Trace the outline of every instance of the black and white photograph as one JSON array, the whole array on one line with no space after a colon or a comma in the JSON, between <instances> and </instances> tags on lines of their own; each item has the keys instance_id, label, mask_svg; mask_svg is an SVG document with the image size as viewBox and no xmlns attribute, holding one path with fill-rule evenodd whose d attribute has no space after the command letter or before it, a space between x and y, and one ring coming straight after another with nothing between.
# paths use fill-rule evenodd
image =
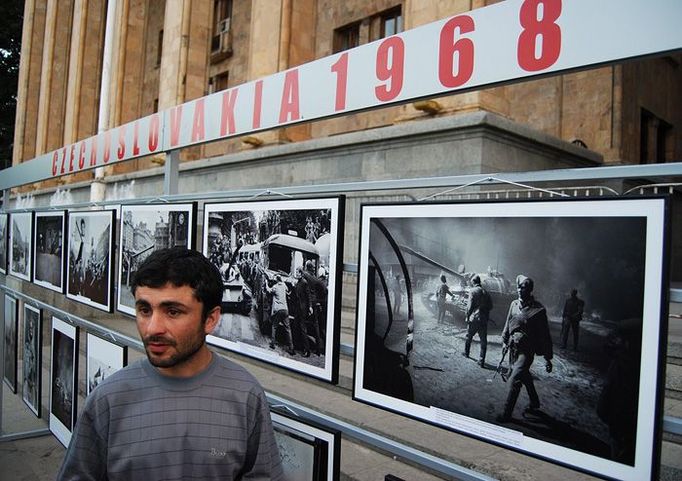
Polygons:
<instances>
[{"instance_id":1,"label":"black and white photograph","mask_svg":"<svg viewBox=\"0 0 682 481\"><path fill-rule=\"evenodd\" d=\"M135 316L134 299L130 290L131 279L141 262L145 260L155 250L172 247L184 247L190 249L195 249L196 202L185 204L163 204L125 205L121 206L121 222L119 250L118 303L117 310Z\"/></svg>"},{"instance_id":2,"label":"black and white photograph","mask_svg":"<svg viewBox=\"0 0 682 481\"><path fill-rule=\"evenodd\" d=\"M18 335L18 306L17 299L9 295L5 294L4 299L4 320L3 325L4 353L4 366L3 379L5 383L15 395L17 392L17 364L18 353L17 349Z\"/></svg>"},{"instance_id":3,"label":"black and white photograph","mask_svg":"<svg viewBox=\"0 0 682 481\"><path fill-rule=\"evenodd\" d=\"M66 216L66 211L57 211L43 212L39 211L35 213L34 226L34 245L33 282L38 285L64 294L65 287L64 278L65 256L64 243Z\"/></svg>"},{"instance_id":4,"label":"black and white photograph","mask_svg":"<svg viewBox=\"0 0 682 481\"><path fill-rule=\"evenodd\" d=\"M7 274L7 267L8 261L7 257L8 253L8 225L9 215L6 213L0 213L0 274Z\"/></svg>"},{"instance_id":5,"label":"black and white photograph","mask_svg":"<svg viewBox=\"0 0 682 481\"><path fill-rule=\"evenodd\" d=\"M338 354L340 286L344 197L204 204L203 252L221 272L224 285L221 320L208 339L209 343L253 357L333 383L338 381Z\"/></svg>"},{"instance_id":6,"label":"black and white photograph","mask_svg":"<svg viewBox=\"0 0 682 481\"><path fill-rule=\"evenodd\" d=\"M283 480L288 481L338 481L340 472L340 445L341 435L339 431L333 431L306 420L295 418L280 410L272 409L271 415L275 437L281 458L283 470Z\"/></svg>"},{"instance_id":7,"label":"black and white photograph","mask_svg":"<svg viewBox=\"0 0 682 481\"><path fill-rule=\"evenodd\" d=\"M113 373L127 365L127 347L106 340L98 336L88 332L86 340L86 376L87 390L86 394L88 395L103 381Z\"/></svg>"},{"instance_id":8,"label":"black and white photograph","mask_svg":"<svg viewBox=\"0 0 682 481\"><path fill-rule=\"evenodd\" d=\"M113 244L115 225L115 210L69 212L68 219L68 227L69 233L68 242L67 279L67 297L91 306L108 312L112 312L113 286Z\"/></svg>"},{"instance_id":9,"label":"black and white photograph","mask_svg":"<svg viewBox=\"0 0 682 481\"><path fill-rule=\"evenodd\" d=\"M659 349L667 328L665 296L668 205L664 198L362 205L354 399L474 437L598 475L631 480L648 478L660 452L660 416L662 405L664 353Z\"/></svg>"},{"instance_id":10,"label":"black and white photograph","mask_svg":"<svg viewBox=\"0 0 682 481\"><path fill-rule=\"evenodd\" d=\"M32 238L33 212L21 212L10 214L9 243L9 252L8 256L9 262L9 274L26 281L31 281L32 255Z\"/></svg>"},{"instance_id":11,"label":"black and white photograph","mask_svg":"<svg viewBox=\"0 0 682 481\"><path fill-rule=\"evenodd\" d=\"M41 417L41 397L42 391L41 387L42 345L42 310L24 302L23 307L23 352L22 375L22 398L24 402L37 417Z\"/></svg>"},{"instance_id":12,"label":"black and white photograph","mask_svg":"<svg viewBox=\"0 0 682 481\"><path fill-rule=\"evenodd\" d=\"M78 346L79 328L68 323L56 317L52 317L52 324L50 391L50 406L49 427L51 431L64 446L68 446L75 425L77 409L77 400Z\"/></svg>"}]
</instances>

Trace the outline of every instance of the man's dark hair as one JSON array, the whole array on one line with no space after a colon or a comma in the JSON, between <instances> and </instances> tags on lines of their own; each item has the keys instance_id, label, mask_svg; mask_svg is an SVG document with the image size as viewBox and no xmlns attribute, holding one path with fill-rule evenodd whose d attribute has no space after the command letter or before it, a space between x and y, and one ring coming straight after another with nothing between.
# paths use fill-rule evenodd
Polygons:
<instances>
[{"instance_id":1,"label":"man's dark hair","mask_svg":"<svg viewBox=\"0 0 682 481\"><path fill-rule=\"evenodd\" d=\"M182 247L173 247L155 251L145 259L134 274L131 283L131 291L134 297L137 287L161 288L168 283L177 287L188 286L193 289L195 297L203 304L203 320L207 318L208 313L216 307L221 305L223 290L222 278L218 269L203 255L199 252Z\"/></svg>"},{"instance_id":2,"label":"man's dark hair","mask_svg":"<svg viewBox=\"0 0 682 481\"><path fill-rule=\"evenodd\" d=\"M474 285L480 286L481 284L481 280L479 275L474 275L471 280L471 283Z\"/></svg>"}]
</instances>

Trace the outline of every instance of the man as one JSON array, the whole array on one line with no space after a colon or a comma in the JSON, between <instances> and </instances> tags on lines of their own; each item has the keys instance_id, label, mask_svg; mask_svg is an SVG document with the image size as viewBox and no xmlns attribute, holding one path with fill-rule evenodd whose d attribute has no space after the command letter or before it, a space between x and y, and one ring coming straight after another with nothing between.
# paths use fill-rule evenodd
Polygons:
<instances>
[{"instance_id":1,"label":"man","mask_svg":"<svg viewBox=\"0 0 682 481\"><path fill-rule=\"evenodd\" d=\"M142 264L134 276L131 288L135 301L137 325L147 356L108 377L88 396L58 476L58 480L110 480L191 479L281 479L282 471L265 395L258 382L242 367L211 352L205 343L205 337L219 322L223 286L218 270L200 253L180 247L155 251Z\"/></svg>"},{"instance_id":2,"label":"man","mask_svg":"<svg viewBox=\"0 0 682 481\"><path fill-rule=\"evenodd\" d=\"M310 357L310 341L308 335L308 320L313 312L313 308L310 302L309 288L308 283L302 274L302 267L296 267L295 275L297 282L294 288L298 311L296 315L304 349L303 357ZM313 328L313 333L317 332L316 325Z\"/></svg>"},{"instance_id":3,"label":"man","mask_svg":"<svg viewBox=\"0 0 682 481\"><path fill-rule=\"evenodd\" d=\"M400 313L400 309L402 302L402 290L401 279L400 275L396 275L394 279L392 284L393 298L393 315L397 317Z\"/></svg>"},{"instance_id":4,"label":"man","mask_svg":"<svg viewBox=\"0 0 682 481\"><path fill-rule=\"evenodd\" d=\"M312 308L312 313L309 317L309 325L312 326L312 333L315 338L315 347L314 351L317 356L323 352L324 344L320 336L320 326L326 324L326 311L322 311L327 298L328 290L326 285L316 274L315 266L312 260L307 260L305 264L305 269L302 274L306 281L308 286L310 303Z\"/></svg>"},{"instance_id":5,"label":"man","mask_svg":"<svg viewBox=\"0 0 682 481\"><path fill-rule=\"evenodd\" d=\"M579 328L579 324L582 319L584 307L584 301L577 296L577 289L573 288L570 296L565 302L562 317L562 328L561 332L562 348L566 350L569 332L572 328L573 331L573 343L574 351L578 351Z\"/></svg>"},{"instance_id":6,"label":"man","mask_svg":"<svg viewBox=\"0 0 682 481\"><path fill-rule=\"evenodd\" d=\"M512 370L509 380L509 390L503 413L497 417L497 422L509 422L522 386L526 386L530 402L525 412L530 413L537 412L540 407L540 403L530 370L535 355L543 355L546 361L545 369L548 373L552 371L552 365L551 360L553 356L552 345L546 311L543 305L536 301L532 295L534 285L533 280L523 275L516 277L518 299L511 302L506 322L502 334L503 345L509 345L510 359Z\"/></svg>"},{"instance_id":7,"label":"man","mask_svg":"<svg viewBox=\"0 0 682 481\"><path fill-rule=\"evenodd\" d=\"M437 288L436 292L436 296L438 312L437 319L439 323L443 321L445 317L446 309L446 296L449 294L453 299L454 297L447 284L447 280L445 275L440 275L441 285Z\"/></svg>"},{"instance_id":8,"label":"man","mask_svg":"<svg viewBox=\"0 0 682 481\"><path fill-rule=\"evenodd\" d=\"M478 334L480 342L480 350L478 363L480 367L485 367L485 359L487 348L487 329L489 318L489 314L493 306L490 294L481 285L480 275L475 275L471 280L473 287L469 293L469 297L466 318L468 328L465 343L465 348L463 355L468 358L473 337Z\"/></svg>"},{"instance_id":9,"label":"man","mask_svg":"<svg viewBox=\"0 0 682 481\"><path fill-rule=\"evenodd\" d=\"M275 347L277 327L282 326L285 331L285 337L288 349L287 352L291 355L295 355L293 344L289 315L287 297L287 287L279 273L275 278L275 283L270 287L266 279L265 290L272 297L271 314L271 321L272 335L269 347L273 350Z\"/></svg>"}]
</instances>

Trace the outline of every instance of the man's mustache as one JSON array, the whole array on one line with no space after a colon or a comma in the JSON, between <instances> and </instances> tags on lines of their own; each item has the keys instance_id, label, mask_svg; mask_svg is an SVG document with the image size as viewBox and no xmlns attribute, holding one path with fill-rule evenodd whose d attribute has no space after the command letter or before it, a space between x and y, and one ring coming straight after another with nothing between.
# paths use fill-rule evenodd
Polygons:
<instances>
[{"instance_id":1,"label":"man's mustache","mask_svg":"<svg viewBox=\"0 0 682 481\"><path fill-rule=\"evenodd\" d=\"M146 345L152 343L159 344L163 344L173 346L176 344L175 341L164 336L154 335L150 336L148 336L143 339L143 343Z\"/></svg>"}]
</instances>

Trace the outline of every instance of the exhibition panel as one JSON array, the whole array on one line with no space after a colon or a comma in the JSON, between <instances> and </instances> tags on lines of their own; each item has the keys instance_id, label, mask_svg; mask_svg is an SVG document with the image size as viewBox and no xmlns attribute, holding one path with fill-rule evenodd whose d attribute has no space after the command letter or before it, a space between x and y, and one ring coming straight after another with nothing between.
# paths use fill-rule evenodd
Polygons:
<instances>
[{"instance_id":1,"label":"exhibition panel","mask_svg":"<svg viewBox=\"0 0 682 481\"><path fill-rule=\"evenodd\" d=\"M657 470L660 448L667 322L669 206L666 198L606 198L533 201L481 202L363 205L359 267L354 398L457 432L606 477L635 480L651 476ZM523 386L528 395L528 407L514 409Z\"/></svg>"}]
</instances>

